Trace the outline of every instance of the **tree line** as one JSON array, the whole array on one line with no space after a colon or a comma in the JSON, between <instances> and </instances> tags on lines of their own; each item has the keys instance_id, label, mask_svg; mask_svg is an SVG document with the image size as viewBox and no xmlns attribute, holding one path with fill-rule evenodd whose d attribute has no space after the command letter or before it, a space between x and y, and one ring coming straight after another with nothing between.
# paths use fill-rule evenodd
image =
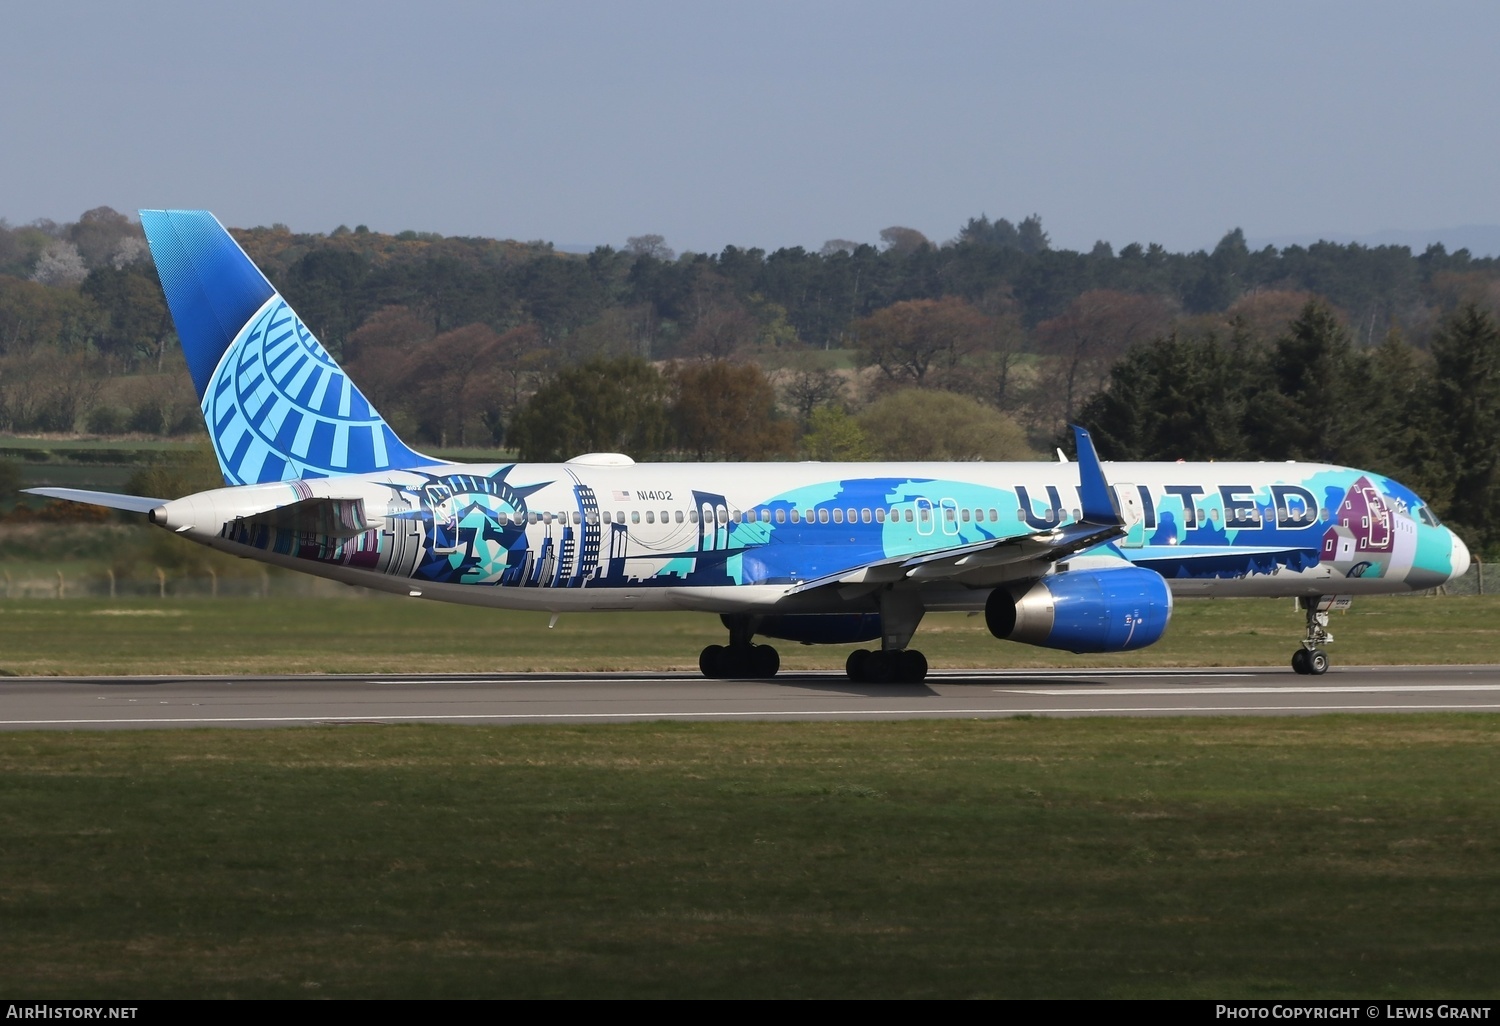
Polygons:
<instances>
[{"instance_id":1,"label":"tree line","mask_svg":"<svg viewBox=\"0 0 1500 1026\"><path fill-rule=\"evenodd\" d=\"M694 458L1013 458L1051 450L1071 420L1090 424L1110 458L1319 458L1379 469L1411 483L1488 546L1496 430L1488 420L1486 348L1500 301L1500 261L1459 252L1322 243L1251 251L1235 229L1210 250L1171 254L1158 245L1056 249L1036 216L1016 222L979 215L942 243L899 225L880 231L878 245L833 239L817 250L729 248L715 254L673 252L661 235L643 235L584 254L558 253L550 244L341 227L327 234L293 233L281 224L232 232L397 429L428 446L506 447L536 459L601 448ZM0 431L169 434L200 430L197 408L139 224L108 208L95 208L69 224L0 225ZM1468 410L1472 429L1455 434L1457 409Z\"/></svg>"}]
</instances>

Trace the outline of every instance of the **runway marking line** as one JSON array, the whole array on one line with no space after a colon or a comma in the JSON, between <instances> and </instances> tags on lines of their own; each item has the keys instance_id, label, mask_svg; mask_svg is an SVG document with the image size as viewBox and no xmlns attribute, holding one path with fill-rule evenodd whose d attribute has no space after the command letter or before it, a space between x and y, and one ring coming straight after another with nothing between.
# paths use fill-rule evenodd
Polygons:
<instances>
[{"instance_id":1,"label":"runway marking line","mask_svg":"<svg viewBox=\"0 0 1500 1026\"><path fill-rule=\"evenodd\" d=\"M1058 708L1044 709L1006 709L984 708L962 709L923 708L915 709L871 709L673 712L609 713L422 714L374 716L352 716L335 713L324 716L264 717L197 717L171 718L0 720L0 727L105 724L121 725L239 723L328 723L351 724L434 721L581 720L623 720L681 718L761 718L910 715L928 717L974 715L983 716L1208 712L1222 714L1257 712L1462 711L1500 709L1500 704L1440 705L1264 706L1221 707L1215 706Z\"/></svg>"},{"instance_id":2,"label":"runway marking line","mask_svg":"<svg viewBox=\"0 0 1500 1026\"><path fill-rule=\"evenodd\" d=\"M1334 693L1347 694L1401 692L1415 693L1430 692L1500 691L1500 684L1456 684L1452 685L1352 685L1260 687L1235 686L1199 688L1083 689L1039 689L997 688L995 693L1051 696L1155 695L1222 694L1301 694Z\"/></svg>"}]
</instances>

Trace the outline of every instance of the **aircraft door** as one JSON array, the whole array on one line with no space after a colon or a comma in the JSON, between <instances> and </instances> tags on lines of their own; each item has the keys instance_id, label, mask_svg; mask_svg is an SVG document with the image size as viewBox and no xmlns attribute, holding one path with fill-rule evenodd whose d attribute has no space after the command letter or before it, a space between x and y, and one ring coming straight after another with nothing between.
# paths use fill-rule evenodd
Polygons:
<instances>
[{"instance_id":1,"label":"aircraft door","mask_svg":"<svg viewBox=\"0 0 1500 1026\"><path fill-rule=\"evenodd\" d=\"M958 506L955 499L948 497L940 499L939 522L943 534L949 536L957 536L959 532Z\"/></svg>"},{"instance_id":2,"label":"aircraft door","mask_svg":"<svg viewBox=\"0 0 1500 1026\"><path fill-rule=\"evenodd\" d=\"M1138 548L1144 545L1146 533L1145 522L1145 513L1139 488L1133 484L1120 483L1113 485L1115 505L1124 523L1127 533L1117 544L1129 548Z\"/></svg>"},{"instance_id":3,"label":"aircraft door","mask_svg":"<svg viewBox=\"0 0 1500 1026\"><path fill-rule=\"evenodd\" d=\"M914 500L914 505L916 513L916 528L918 535L928 536L933 534L935 528L933 503L925 497L919 497Z\"/></svg>"}]
</instances>

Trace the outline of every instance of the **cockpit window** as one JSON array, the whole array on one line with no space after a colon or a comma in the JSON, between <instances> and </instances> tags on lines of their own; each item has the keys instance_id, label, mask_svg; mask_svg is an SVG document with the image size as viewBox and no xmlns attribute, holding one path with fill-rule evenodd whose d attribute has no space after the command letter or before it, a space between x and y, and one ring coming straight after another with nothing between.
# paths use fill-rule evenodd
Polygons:
<instances>
[{"instance_id":1,"label":"cockpit window","mask_svg":"<svg viewBox=\"0 0 1500 1026\"><path fill-rule=\"evenodd\" d=\"M1441 522L1428 506L1424 505L1419 508L1418 512L1422 522L1432 527L1442 527Z\"/></svg>"}]
</instances>

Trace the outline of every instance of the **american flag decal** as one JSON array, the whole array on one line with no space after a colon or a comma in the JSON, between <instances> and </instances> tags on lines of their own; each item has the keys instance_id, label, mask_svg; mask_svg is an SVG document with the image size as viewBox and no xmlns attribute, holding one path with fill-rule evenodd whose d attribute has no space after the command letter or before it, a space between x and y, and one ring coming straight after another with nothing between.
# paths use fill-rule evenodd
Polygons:
<instances>
[{"instance_id":1,"label":"american flag decal","mask_svg":"<svg viewBox=\"0 0 1500 1026\"><path fill-rule=\"evenodd\" d=\"M621 501L625 501L630 499L629 491L616 489L612 493L614 500Z\"/></svg>"}]
</instances>

